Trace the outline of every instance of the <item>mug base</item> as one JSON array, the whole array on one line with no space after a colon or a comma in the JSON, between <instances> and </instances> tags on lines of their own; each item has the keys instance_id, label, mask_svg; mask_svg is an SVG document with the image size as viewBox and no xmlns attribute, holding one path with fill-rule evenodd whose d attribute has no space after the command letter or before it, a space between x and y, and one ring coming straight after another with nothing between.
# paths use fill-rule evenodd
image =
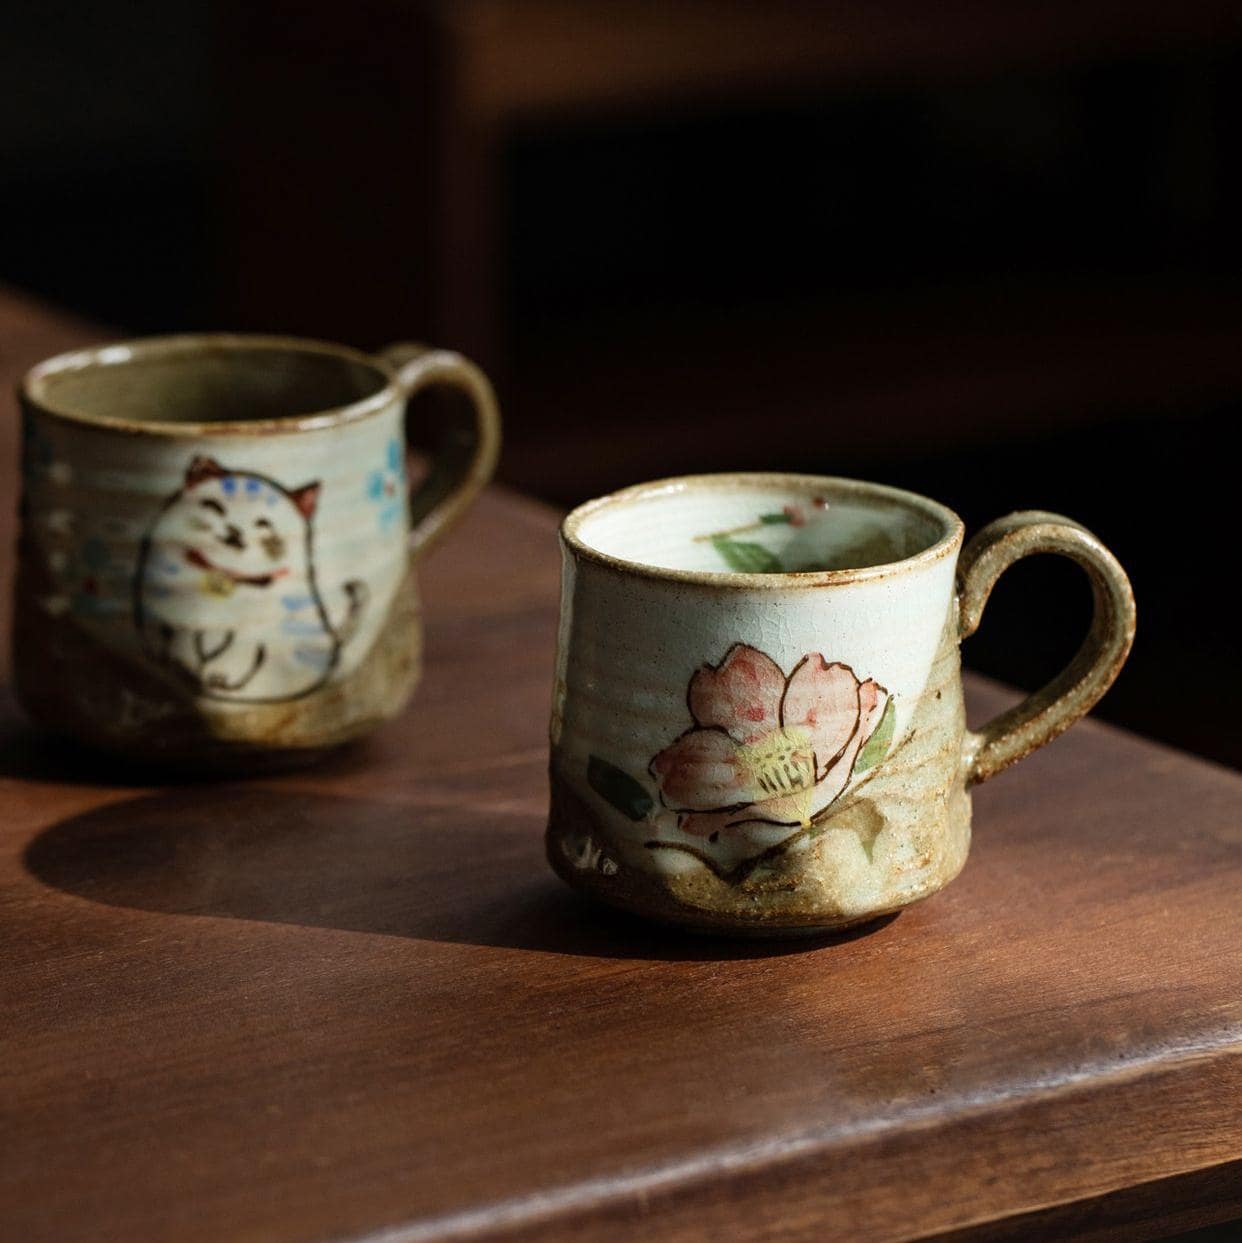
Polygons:
<instances>
[{"instance_id":1,"label":"mug base","mask_svg":"<svg viewBox=\"0 0 1242 1243\"><path fill-rule=\"evenodd\" d=\"M714 938L756 940L829 940L836 936L890 920L911 902L853 915L818 915L810 911L759 914L752 918L742 918L737 913L721 914L679 902L675 897L652 886L648 877L629 877L623 870L606 877L596 871L571 865L554 824L549 825L545 841L548 863L560 879L590 901L648 920L684 934Z\"/></svg>"},{"instance_id":2,"label":"mug base","mask_svg":"<svg viewBox=\"0 0 1242 1243\"><path fill-rule=\"evenodd\" d=\"M225 703L194 695L153 665L112 650L69 617L51 618L40 609L34 591L17 592L14 645L14 689L29 718L50 733L122 760L129 767L173 775L238 775L279 771L310 765L396 715L407 704L421 673L421 632L416 582L409 570L369 651L350 672L299 698L269 703Z\"/></svg>"}]
</instances>

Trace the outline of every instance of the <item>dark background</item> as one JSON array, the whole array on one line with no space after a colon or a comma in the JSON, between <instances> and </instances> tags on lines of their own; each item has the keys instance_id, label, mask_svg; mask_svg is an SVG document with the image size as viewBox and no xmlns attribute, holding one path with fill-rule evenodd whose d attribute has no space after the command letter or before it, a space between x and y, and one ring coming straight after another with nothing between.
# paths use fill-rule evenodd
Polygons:
<instances>
[{"instance_id":1,"label":"dark background","mask_svg":"<svg viewBox=\"0 0 1242 1243\"><path fill-rule=\"evenodd\" d=\"M471 353L494 374L508 419L504 479L561 505L643 478L696 470L774 468L856 475L912 487L953 505L973 528L1016 507L1062 510L1096 530L1133 574L1140 627L1131 663L1098 714L1232 764L1242 763L1242 734L1233 723L1236 451L1232 447L1242 389L1242 162L1239 158L1242 28L1236 3L851 4L509 0L436 4L139 0L119 6L6 6L0 50L0 280L134 334L220 326L295 332L369 345L421 337ZM1070 655L1084 626L1089 595L1071 567L1037 559L1006 575L965 658L977 670L1033 687Z\"/></svg>"}]
</instances>

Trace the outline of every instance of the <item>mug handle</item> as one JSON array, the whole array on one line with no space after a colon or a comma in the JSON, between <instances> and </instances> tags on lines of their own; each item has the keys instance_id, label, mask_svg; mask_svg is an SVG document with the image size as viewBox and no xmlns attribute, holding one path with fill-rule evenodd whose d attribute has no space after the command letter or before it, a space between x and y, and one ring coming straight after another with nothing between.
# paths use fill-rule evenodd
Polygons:
<instances>
[{"instance_id":1,"label":"mug handle","mask_svg":"<svg viewBox=\"0 0 1242 1243\"><path fill-rule=\"evenodd\" d=\"M471 502L492 477L498 458L501 438L499 410L490 381L477 366L459 354L415 343L394 343L377 352L380 358L394 369L396 383L407 402L423 389L441 383L465 392L472 406L467 418L455 411L427 476L410 496L410 547L412 555L419 556L438 539L461 517Z\"/></svg>"},{"instance_id":2,"label":"mug handle","mask_svg":"<svg viewBox=\"0 0 1242 1243\"><path fill-rule=\"evenodd\" d=\"M1093 615L1089 632L1074 658L1052 681L975 732L968 730L962 746L967 786L981 783L1053 739L1087 713L1113 683L1132 646L1136 620L1135 603L1129 579L1116 559L1091 531L1063 516L1040 511L1024 511L1005 516L980 530L963 549L958 566L959 634L964 639L976 631L986 602L999 576L1015 562L1031 554L1052 553L1070 558L1085 569L1093 589Z\"/></svg>"}]
</instances>

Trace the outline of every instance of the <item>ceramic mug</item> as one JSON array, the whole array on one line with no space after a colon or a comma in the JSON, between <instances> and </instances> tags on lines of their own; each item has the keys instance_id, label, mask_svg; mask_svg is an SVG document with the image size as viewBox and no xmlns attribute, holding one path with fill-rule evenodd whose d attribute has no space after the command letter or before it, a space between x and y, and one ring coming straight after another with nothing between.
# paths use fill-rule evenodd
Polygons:
<instances>
[{"instance_id":1,"label":"ceramic mug","mask_svg":"<svg viewBox=\"0 0 1242 1243\"><path fill-rule=\"evenodd\" d=\"M60 355L35 367L23 380L23 485L14 635L15 687L29 714L43 725L136 759L241 768L314 752L358 735L402 708L420 675L421 636L413 562L457 519L493 472L499 445L499 415L489 382L473 364L453 353L404 344L372 356L341 346L279 336L189 335L127 342ZM403 415L411 396L432 384L456 387L469 398L424 482L408 495Z\"/></svg>"},{"instance_id":2,"label":"ceramic mug","mask_svg":"<svg viewBox=\"0 0 1242 1243\"><path fill-rule=\"evenodd\" d=\"M1050 740L1084 714L1112 683L1130 648L1136 619L1126 573L1094 535L1066 518L1043 512L1016 513L982 529L962 551L963 523L944 505L898 489L844 479L780 474L736 474L682 478L637 486L586 504L569 515L562 526L563 586L551 736L551 809L546 844L551 865L568 884L610 903L655 918L712 930L782 934L844 927L895 911L942 888L965 863L970 837L970 789ZM1082 650L1054 681L975 733L965 727L958 643L974 631L995 580L1016 559L1044 551L1068 556L1085 568L1094 589L1094 619Z\"/></svg>"}]
</instances>

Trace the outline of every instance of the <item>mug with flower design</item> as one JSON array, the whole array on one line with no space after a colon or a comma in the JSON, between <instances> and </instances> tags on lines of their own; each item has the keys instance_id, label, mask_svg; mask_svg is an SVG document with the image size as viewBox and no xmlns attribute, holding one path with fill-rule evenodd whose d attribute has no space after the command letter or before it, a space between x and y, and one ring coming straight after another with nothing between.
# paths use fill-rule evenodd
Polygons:
<instances>
[{"instance_id":1,"label":"mug with flower design","mask_svg":"<svg viewBox=\"0 0 1242 1243\"><path fill-rule=\"evenodd\" d=\"M1136 613L1126 574L1095 536L1069 519L1043 512L1015 513L986 527L962 550L963 524L951 510L931 500L890 487L835 478L774 474L684 477L630 488L575 509L562 526L562 607L551 732L551 806L546 844L552 867L571 885L612 904L652 917L710 930L776 935L846 927L899 909L947 885L965 863L970 837L970 788L1049 741L1083 715L1111 685L1132 643ZM1096 603L1090 634L1073 662L1047 686L977 732L965 728L958 647L975 628L995 580L1014 560L1042 551L1068 556L1087 570Z\"/></svg>"},{"instance_id":2,"label":"mug with flower design","mask_svg":"<svg viewBox=\"0 0 1242 1243\"><path fill-rule=\"evenodd\" d=\"M55 357L34 368L23 381L23 487L14 634L16 690L31 716L48 727L131 757L198 767L247 767L310 754L358 735L403 707L419 675L421 638L413 562L463 511L492 473L498 452L499 416L487 378L461 356L420 346L394 346L374 356L340 346L290 338L216 334L169 337L102 346ZM470 405L450 411L457 421L425 480L410 495L405 472L404 408L414 393L437 383L461 389Z\"/></svg>"}]
</instances>

